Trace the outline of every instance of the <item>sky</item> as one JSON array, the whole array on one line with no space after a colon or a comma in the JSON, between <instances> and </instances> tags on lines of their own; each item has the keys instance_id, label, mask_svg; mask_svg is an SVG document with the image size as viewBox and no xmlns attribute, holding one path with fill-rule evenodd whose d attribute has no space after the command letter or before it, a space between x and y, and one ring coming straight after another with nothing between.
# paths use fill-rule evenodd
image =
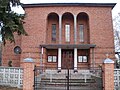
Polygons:
<instances>
[{"instance_id":1,"label":"sky","mask_svg":"<svg viewBox=\"0 0 120 90\"><path fill-rule=\"evenodd\" d=\"M120 11L120 0L20 0L22 4L23 2L25 4L38 3L118 3L116 5L112 10L112 15L113 17L117 16ZM18 9L14 8L13 9L15 12L23 14L24 12L24 11L21 7L17 7L17 8Z\"/></svg>"},{"instance_id":2,"label":"sky","mask_svg":"<svg viewBox=\"0 0 120 90\"><path fill-rule=\"evenodd\" d=\"M21 2L26 3L62 3L60 2L65 3L78 3L76 2L83 3L87 3L85 2L90 3L94 3L92 2L97 3L102 3L102 2L106 3L110 2L108 3L119 2L119 0L21 0Z\"/></svg>"}]
</instances>

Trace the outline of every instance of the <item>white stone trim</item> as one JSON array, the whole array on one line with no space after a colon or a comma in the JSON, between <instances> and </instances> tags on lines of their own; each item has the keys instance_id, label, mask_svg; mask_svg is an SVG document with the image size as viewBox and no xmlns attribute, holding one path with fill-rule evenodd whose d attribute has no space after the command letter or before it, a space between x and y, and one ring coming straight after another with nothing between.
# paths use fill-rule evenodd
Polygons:
<instances>
[{"instance_id":1,"label":"white stone trim","mask_svg":"<svg viewBox=\"0 0 120 90\"><path fill-rule=\"evenodd\" d=\"M111 63L114 63L114 61L108 58L107 57L104 61L104 63L109 63L107 64Z\"/></svg>"},{"instance_id":2,"label":"white stone trim","mask_svg":"<svg viewBox=\"0 0 120 90\"><path fill-rule=\"evenodd\" d=\"M26 58L25 57L24 62L33 62L35 61L31 58Z\"/></svg>"}]
</instances>

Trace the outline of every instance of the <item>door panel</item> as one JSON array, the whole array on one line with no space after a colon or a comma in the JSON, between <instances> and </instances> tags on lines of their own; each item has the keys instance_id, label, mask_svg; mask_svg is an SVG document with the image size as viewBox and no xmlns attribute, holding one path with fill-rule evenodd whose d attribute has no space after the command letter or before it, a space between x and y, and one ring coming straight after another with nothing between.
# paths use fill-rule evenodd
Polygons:
<instances>
[{"instance_id":1,"label":"door panel","mask_svg":"<svg viewBox=\"0 0 120 90\"><path fill-rule=\"evenodd\" d=\"M73 50L62 50L62 69L73 69L74 65L74 57Z\"/></svg>"}]
</instances>

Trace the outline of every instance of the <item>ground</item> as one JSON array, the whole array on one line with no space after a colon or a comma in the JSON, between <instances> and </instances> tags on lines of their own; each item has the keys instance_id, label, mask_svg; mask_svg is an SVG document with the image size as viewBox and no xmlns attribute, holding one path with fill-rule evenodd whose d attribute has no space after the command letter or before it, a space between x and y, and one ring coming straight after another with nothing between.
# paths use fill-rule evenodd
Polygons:
<instances>
[{"instance_id":1,"label":"ground","mask_svg":"<svg viewBox=\"0 0 120 90\"><path fill-rule=\"evenodd\" d=\"M23 89L19 89L15 87L3 86L0 85L0 90L21 90Z\"/></svg>"}]
</instances>

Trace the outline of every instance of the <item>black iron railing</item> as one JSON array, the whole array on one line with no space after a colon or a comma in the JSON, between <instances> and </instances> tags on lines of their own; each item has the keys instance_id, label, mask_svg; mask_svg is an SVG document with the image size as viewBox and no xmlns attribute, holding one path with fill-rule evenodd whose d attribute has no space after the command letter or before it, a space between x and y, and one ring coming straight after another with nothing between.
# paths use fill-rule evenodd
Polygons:
<instances>
[{"instance_id":1,"label":"black iron railing","mask_svg":"<svg viewBox=\"0 0 120 90\"><path fill-rule=\"evenodd\" d=\"M76 72L73 71L75 70L69 69L61 69L58 73L58 69L56 68L44 67L44 69L40 67L35 67L34 72L34 90L102 90L103 86L102 81L102 69L100 67L94 68L96 67L92 68L80 68L78 67Z\"/></svg>"}]
</instances>

